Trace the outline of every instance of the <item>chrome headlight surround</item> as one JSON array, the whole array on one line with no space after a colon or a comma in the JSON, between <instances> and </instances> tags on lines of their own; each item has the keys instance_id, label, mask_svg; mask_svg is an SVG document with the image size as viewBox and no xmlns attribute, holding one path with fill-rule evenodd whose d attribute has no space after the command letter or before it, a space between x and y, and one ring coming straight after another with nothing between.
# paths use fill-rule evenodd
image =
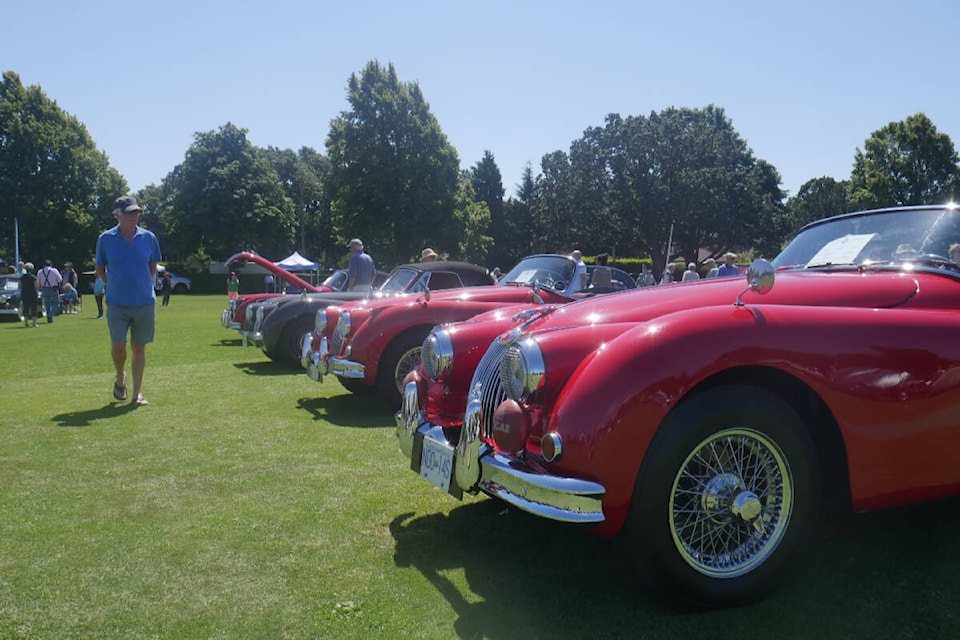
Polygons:
<instances>
[{"instance_id":1,"label":"chrome headlight surround","mask_svg":"<svg viewBox=\"0 0 960 640\"><path fill-rule=\"evenodd\" d=\"M450 372L452 368L454 352L451 335L448 330L443 327L435 327L423 342L420 357L424 372L430 380L437 381Z\"/></svg>"},{"instance_id":2,"label":"chrome headlight surround","mask_svg":"<svg viewBox=\"0 0 960 640\"><path fill-rule=\"evenodd\" d=\"M264 307L262 305L257 307L255 317L257 323L262 323L265 313Z\"/></svg>"},{"instance_id":3,"label":"chrome headlight surround","mask_svg":"<svg viewBox=\"0 0 960 640\"><path fill-rule=\"evenodd\" d=\"M537 342L531 338L523 338L518 343L508 347L501 360L500 369L501 382L504 390L508 397L518 402L525 402L534 398L537 394L546 384L546 370L542 352Z\"/></svg>"},{"instance_id":4,"label":"chrome headlight surround","mask_svg":"<svg viewBox=\"0 0 960 640\"><path fill-rule=\"evenodd\" d=\"M251 325L254 320L256 309L259 305L250 304L246 307L244 313L244 321Z\"/></svg>"},{"instance_id":5,"label":"chrome headlight surround","mask_svg":"<svg viewBox=\"0 0 960 640\"><path fill-rule=\"evenodd\" d=\"M317 311L315 316L314 329L317 334L322 336L327 328L326 308L322 308Z\"/></svg>"},{"instance_id":6,"label":"chrome headlight surround","mask_svg":"<svg viewBox=\"0 0 960 640\"><path fill-rule=\"evenodd\" d=\"M352 327L352 322L349 311L345 310L340 313L337 326L337 333L342 336L345 337L349 335Z\"/></svg>"}]
</instances>

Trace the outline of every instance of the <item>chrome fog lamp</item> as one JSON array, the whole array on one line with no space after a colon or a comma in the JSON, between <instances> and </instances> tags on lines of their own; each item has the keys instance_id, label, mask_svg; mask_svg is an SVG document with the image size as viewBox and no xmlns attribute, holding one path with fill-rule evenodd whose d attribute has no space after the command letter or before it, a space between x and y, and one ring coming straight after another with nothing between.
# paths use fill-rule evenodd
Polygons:
<instances>
[{"instance_id":1,"label":"chrome fog lamp","mask_svg":"<svg viewBox=\"0 0 960 640\"><path fill-rule=\"evenodd\" d=\"M563 449L561 437L555 432L552 431L545 434L541 439L541 453L545 461L550 462L554 462L558 460L562 457Z\"/></svg>"},{"instance_id":2,"label":"chrome fog lamp","mask_svg":"<svg viewBox=\"0 0 960 640\"><path fill-rule=\"evenodd\" d=\"M525 401L531 398L545 383L545 366L542 352L536 341L530 338L526 338L507 349L501 361L500 372L503 389L507 396L519 402Z\"/></svg>"},{"instance_id":3,"label":"chrome fog lamp","mask_svg":"<svg viewBox=\"0 0 960 640\"><path fill-rule=\"evenodd\" d=\"M451 370L453 358L453 348L451 336L447 330L441 327L435 327L423 342L421 353L421 363L427 377L435 382Z\"/></svg>"}]
</instances>

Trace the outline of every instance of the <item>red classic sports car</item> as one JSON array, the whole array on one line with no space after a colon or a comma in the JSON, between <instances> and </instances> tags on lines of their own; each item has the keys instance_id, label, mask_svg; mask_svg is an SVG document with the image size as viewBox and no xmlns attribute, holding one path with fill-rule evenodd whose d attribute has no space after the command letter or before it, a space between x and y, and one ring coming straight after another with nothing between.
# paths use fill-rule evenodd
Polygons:
<instances>
[{"instance_id":1,"label":"red classic sports car","mask_svg":"<svg viewBox=\"0 0 960 640\"><path fill-rule=\"evenodd\" d=\"M572 278L577 263L568 255L543 254L524 258L492 287L473 287L399 299L369 300L319 311L311 339L301 341L304 346L301 362L312 379L320 381L326 373L336 374L347 389L358 393L375 389L383 399L395 407L399 405L404 377L418 364L421 345L432 327L438 324L463 320L491 309L522 302L529 306L541 304L563 304L582 297L636 288L633 276L619 269L607 267L608 278L602 287L592 285L593 266L588 267L587 289L581 290Z\"/></svg>"},{"instance_id":2,"label":"red classic sports car","mask_svg":"<svg viewBox=\"0 0 960 640\"><path fill-rule=\"evenodd\" d=\"M241 252L232 256L224 263L226 267L242 262L252 262L268 270L286 285L282 288L292 287L298 292L305 291L314 293L336 291L340 291L345 286L347 279L346 271L338 270L325 279L321 285L315 286L271 262L252 252ZM241 331L243 325L244 315L246 307L253 302L285 295L281 293L262 293L242 296L230 301L228 308L221 312L221 324L228 329Z\"/></svg>"},{"instance_id":3,"label":"red classic sports car","mask_svg":"<svg viewBox=\"0 0 960 640\"><path fill-rule=\"evenodd\" d=\"M510 317L436 327L424 344L420 369L408 375L396 428L401 447L416 473L452 494L483 492L542 517L591 526L598 534L623 536L641 579L658 595L686 607L718 607L751 601L771 592L812 532L822 499L856 510L878 509L958 494L960 484L960 265L947 257L960 238L960 209L946 205L889 209L846 214L807 225L773 262L755 261L746 275L649 288L528 312L513 319L514 327L490 342Z\"/></svg>"}]
</instances>

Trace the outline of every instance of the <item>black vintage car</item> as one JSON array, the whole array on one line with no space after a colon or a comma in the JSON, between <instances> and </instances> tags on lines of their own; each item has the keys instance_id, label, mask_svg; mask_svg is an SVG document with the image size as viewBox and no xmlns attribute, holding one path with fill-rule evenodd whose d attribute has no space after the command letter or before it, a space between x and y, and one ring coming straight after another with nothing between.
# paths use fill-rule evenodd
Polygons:
<instances>
[{"instance_id":1,"label":"black vintage car","mask_svg":"<svg viewBox=\"0 0 960 640\"><path fill-rule=\"evenodd\" d=\"M0 277L0 318L12 317L17 320L22 320L20 304L21 302L21 293L20 289L19 276L15 274L2 274Z\"/></svg>"},{"instance_id":2,"label":"black vintage car","mask_svg":"<svg viewBox=\"0 0 960 640\"><path fill-rule=\"evenodd\" d=\"M253 304L246 311L243 334L244 343L260 347L270 359L291 366L299 366L301 354L301 341L304 335L312 330L317 310L330 305L371 298L421 293L426 291L478 286L495 284L495 280L484 267L464 262L447 261L404 264L395 268L380 287L371 293L345 292L316 293L276 298Z\"/></svg>"}]
</instances>

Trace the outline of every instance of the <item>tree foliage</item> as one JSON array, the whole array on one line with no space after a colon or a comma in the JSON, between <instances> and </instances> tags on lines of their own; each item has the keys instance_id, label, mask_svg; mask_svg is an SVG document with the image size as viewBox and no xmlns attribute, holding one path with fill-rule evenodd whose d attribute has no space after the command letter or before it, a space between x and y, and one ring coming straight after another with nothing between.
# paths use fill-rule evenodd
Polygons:
<instances>
[{"instance_id":1,"label":"tree foliage","mask_svg":"<svg viewBox=\"0 0 960 640\"><path fill-rule=\"evenodd\" d=\"M294 203L297 219L297 250L304 256L320 259L322 265L330 265L342 254L342 249L333 237L333 227L330 217L330 205L324 190L324 184L330 171L330 161L321 153L309 147L303 147L298 151L268 147L264 153L278 175L282 189L289 200Z\"/></svg>"},{"instance_id":2,"label":"tree foliage","mask_svg":"<svg viewBox=\"0 0 960 640\"><path fill-rule=\"evenodd\" d=\"M807 181L801 186L796 196L789 199L786 206L788 214L788 225L787 232L791 237L803 226L808 223L819 219L851 211L852 207L850 200L850 186L848 181L838 181L829 177L821 177Z\"/></svg>"},{"instance_id":3,"label":"tree foliage","mask_svg":"<svg viewBox=\"0 0 960 640\"><path fill-rule=\"evenodd\" d=\"M505 193L500 170L491 151L486 150L482 159L469 170L468 177L478 200L486 204L489 211L489 226L482 231L493 243L489 253L480 257L489 264L494 265L506 262L510 242L515 231L506 215Z\"/></svg>"},{"instance_id":4,"label":"tree foliage","mask_svg":"<svg viewBox=\"0 0 960 640\"><path fill-rule=\"evenodd\" d=\"M866 140L863 151L857 149L850 183L852 204L857 208L865 208L936 203L954 198L960 186L960 171L957 153L949 136L940 133L925 114L919 113L898 122L892 122L875 132Z\"/></svg>"},{"instance_id":5,"label":"tree foliage","mask_svg":"<svg viewBox=\"0 0 960 640\"><path fill-rule=\"evenodd\" d=\"M538 232L537 242L543 250L561 250L576 245L586 252L610 252L652 256L657 264L667 261L667 241L673 228L674 245L682 247L687 259L695 259L702 248L713 254L737 247L755 247L762 251L779 243L775 228L763 221L781 216L783 193L779 188L780 176L771 164L756 159L722 110L711 105L704 109L670 108L648 117L609 115L603 127L590 127L571 146L569 155L559 151L544 155L533 214Z\"/></svg>"},{"instance_id":6,"label":"tree foliage","mask_svg":"<svg viewBox=\"0 0 960 640\"><path fill-rule=\"evenodd\" d=\"M24 87L17 73L6 71L0 86L0 251L11 257L15 250L14 218L19 222L21 255L24 260L39 261L50 258L56 265L71 260L79 266L92 263L96 240L101 231L116 224L111 214L115 198L125 193L128 184L110 164L105 154L97 149L85 126L75 117L66 113L37 86Z\"/></svg>"},{"instance_id":7,"label":"tree foliage","mask_svg":"<svg viewBox=\"0 0 960 640\"><path fill-rule=\"evenodd\" d=\"M446 137L417 84L400 82L392 64L385 67L371 60L359 75L351 74L347 94L350 109L333 120L327 140L327 154L331 163L331 171L326 184L336 236L341 245L353 237L360 237L381 267L405 262L429 244L438 252L454 254L462 239L457 235L461 230L454 220L460 188L459 161L457 153Z\"/></svg>"},{"instance_id":8,"label":"tree foliage","mask_svg":"<svg viewBox=\"0 0 960 640\"><path fill-rule=\"evenodd\" d=\"M284 193L277 173L264 151L252 145L247 139L245 130L228 123L215 131L197 133L184 159L164 180L161 208L161 218L178 258L183 259L202 250L212 256L228 256L240 250L252 249L263 255L284 257L293 249L298 223L293 201Z\"/></svg>"}]
</instances>

